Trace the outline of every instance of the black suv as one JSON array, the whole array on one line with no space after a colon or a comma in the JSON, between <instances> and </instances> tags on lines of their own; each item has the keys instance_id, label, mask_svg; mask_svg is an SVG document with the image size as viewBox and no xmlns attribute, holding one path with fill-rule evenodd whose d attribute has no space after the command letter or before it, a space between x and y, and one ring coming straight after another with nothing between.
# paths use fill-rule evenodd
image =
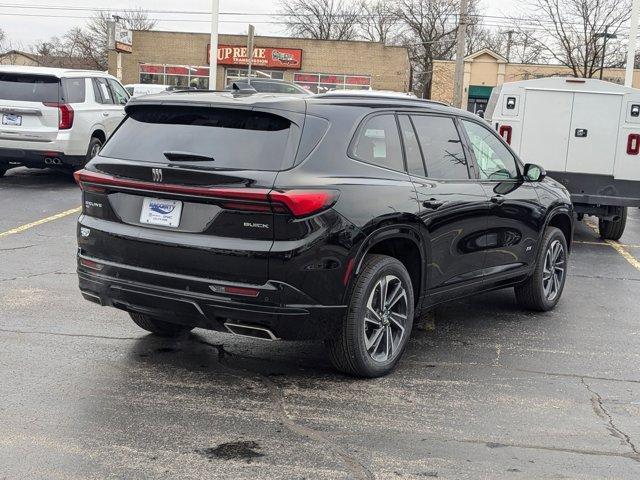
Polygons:
<instances>
[{"instance_id":1,"label":"black suv","mask_svg":"<svg viewBox=\"0 0 640 480\"><path fill-rule=\"evenodd\" d=\"M548 310L557 304L564 287L573 228L573 210L566 190L536 165L522 165L509 148L481 118L437 103L395 96L332 94L304 97L203 92L176 92L132 99L126 106L127 117L96 157L75 176L83 191L83 212L77 224L79 289L87 300L125 310L139 327L159 335L176 336L198 327L265 339L326 339L334 366L353 375L372 377L386 374L396 365L406 345L414 320L438 303L497 288L514 287L518 301L527 309Z\"/></svg>"}]
</instances>

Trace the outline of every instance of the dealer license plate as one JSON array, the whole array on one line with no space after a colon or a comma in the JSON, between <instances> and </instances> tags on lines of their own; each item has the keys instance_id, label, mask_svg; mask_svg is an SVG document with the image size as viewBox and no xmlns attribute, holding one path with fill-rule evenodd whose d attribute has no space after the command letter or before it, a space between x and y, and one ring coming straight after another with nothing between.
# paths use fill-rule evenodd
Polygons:
<instances>
[{"instance_id":1,"label":"dealer license plate","mask_svg":"<svg viewBox=\"0 0 640 480\"><path fill-rule=\"evenodd\" d=\"M175 228L179 226L182 207L182 201L151 198L144 198L141 212L140 221L142 223Z\"/></svg>"},{"instance_id":2,"label":"dealer license plate","mask_svg":"<svg viewBox=\"0 0 640 480\"><path fill-rule=\"evenodd\" d=\"M22 122L22 117L21 115L9 114L4 114L2 118L2 124L4 125L15 126L21 126Z\"/></svg>"}]
</instances>

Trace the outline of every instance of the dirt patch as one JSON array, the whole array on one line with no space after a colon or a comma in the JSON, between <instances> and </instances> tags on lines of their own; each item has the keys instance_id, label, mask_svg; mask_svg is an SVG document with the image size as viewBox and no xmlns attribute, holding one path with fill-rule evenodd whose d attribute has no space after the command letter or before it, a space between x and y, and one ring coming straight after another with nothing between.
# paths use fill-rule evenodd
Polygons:
<instances>
[{"instance_id":1,"label":"dirt patch","mask_svg":"<svg viewBox=\"0 0 640 480\"><path fill-rule=\"evenodd\" d=\"M260 445L254 441L239 441L237 442L224 443L215 447L204 449L198 449L194 451L206 457L211 461L214 459L233 460L246 460L248 463L255 458L259 458L265 455L255 450L260 450Z\"/></svg>"}]
</instances>

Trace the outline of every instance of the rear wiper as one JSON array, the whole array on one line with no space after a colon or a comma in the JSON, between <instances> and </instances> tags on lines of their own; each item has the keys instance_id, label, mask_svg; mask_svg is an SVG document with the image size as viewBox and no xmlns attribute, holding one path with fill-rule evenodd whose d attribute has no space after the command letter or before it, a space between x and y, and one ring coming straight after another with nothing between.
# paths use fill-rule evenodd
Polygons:
<instances>
[{"instance_id":1,"label":"rear wiper","mask_svg":"<svg viewBox=\"0 0 640 480\"><path fill-rule=\"evenodd\" d=\"M171 161L193 161L197 162L204 161L216 161L213 157L206 156L188 152L164 152L164 156Z\"/></svg>"}]
</instances>

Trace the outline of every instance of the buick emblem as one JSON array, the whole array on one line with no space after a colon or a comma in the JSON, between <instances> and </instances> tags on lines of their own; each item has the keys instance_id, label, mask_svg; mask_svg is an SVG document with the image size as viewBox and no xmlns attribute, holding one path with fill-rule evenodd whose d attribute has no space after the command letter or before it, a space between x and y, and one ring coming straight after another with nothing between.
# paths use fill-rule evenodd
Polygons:
<instances>
[{"instance_id":1,"label":"buick emblem","mask_svg":"<svg viewBox=\"0 0 640 480\"><path fill-rule=\"evenodd\" d=\"M162 182L163 178L163 176L162 169L158 168L152 168L152 178L154 182Z\"/></svg>"}]
</instances>

